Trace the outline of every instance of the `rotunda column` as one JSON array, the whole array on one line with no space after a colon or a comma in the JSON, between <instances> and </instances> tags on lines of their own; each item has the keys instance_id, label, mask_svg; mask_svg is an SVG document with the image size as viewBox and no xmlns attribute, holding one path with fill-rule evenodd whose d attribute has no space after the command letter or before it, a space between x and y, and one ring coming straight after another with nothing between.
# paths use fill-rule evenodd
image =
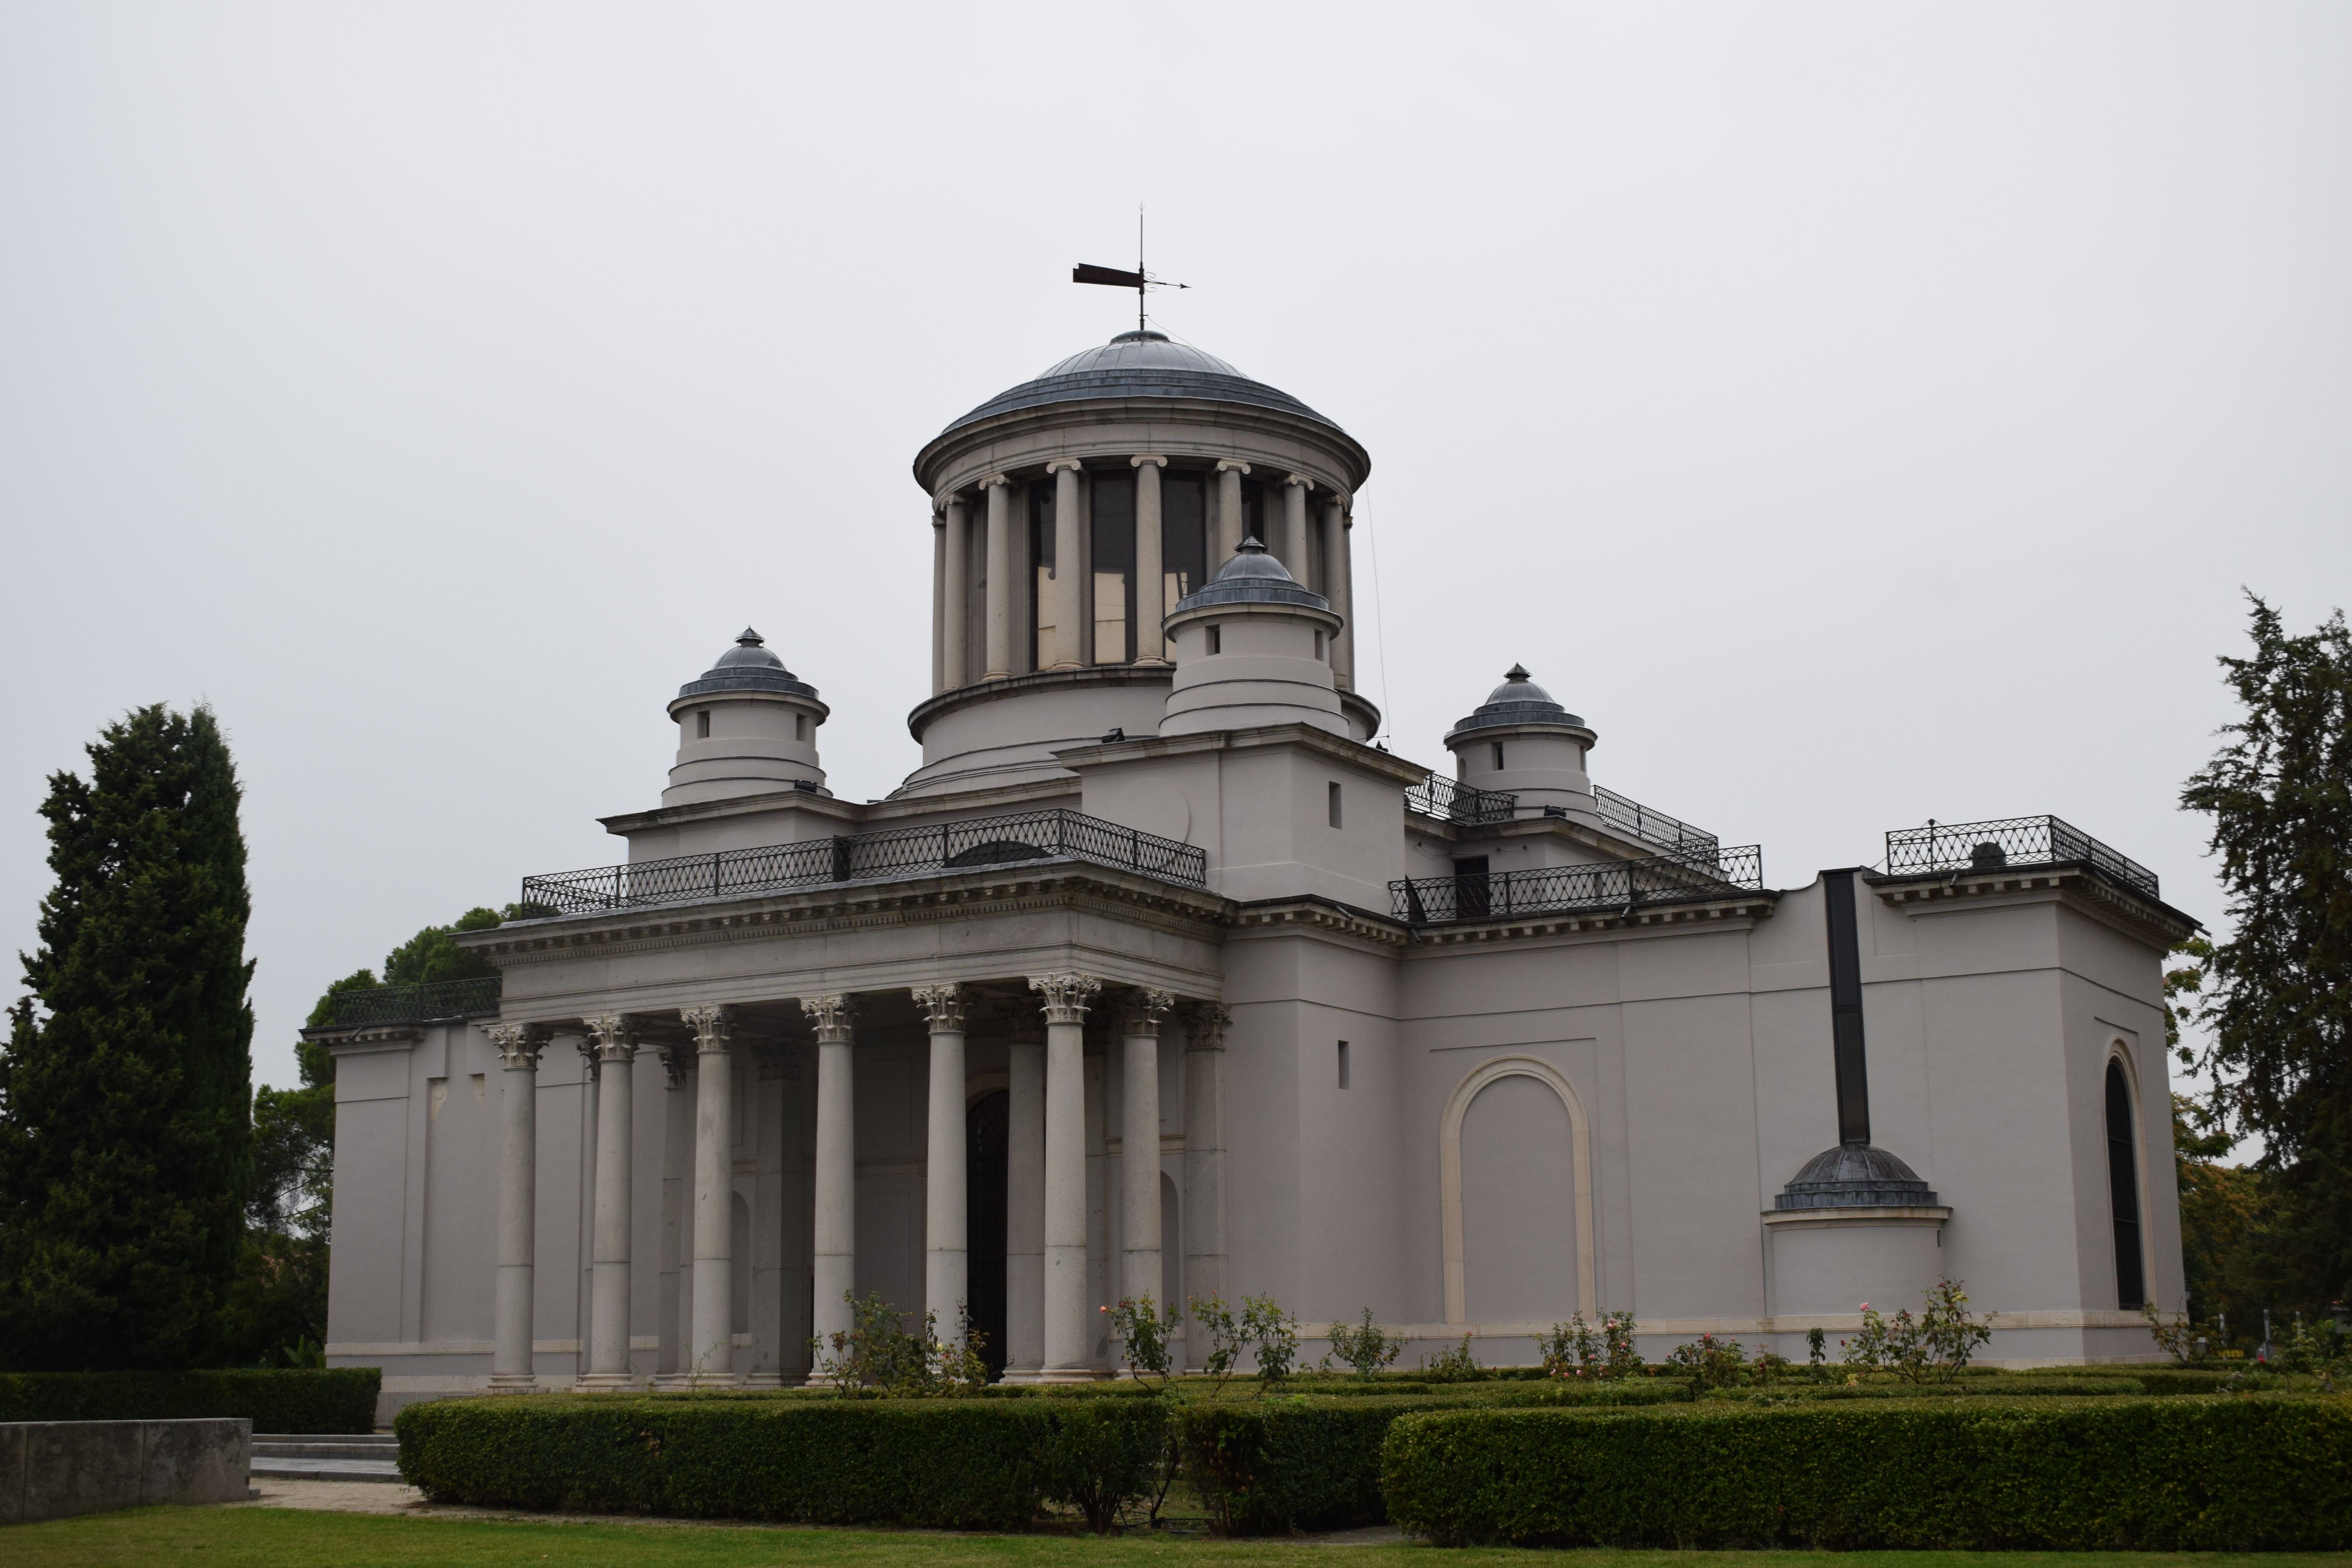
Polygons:
<instances>
[{"instance_id":1,"label":"rotunda column","mask_svg":"<svg viewBox=\"0 0 2352 1568\"><path fill-rule=\"evenodd\" d=\"M1095 1376L1088 1359L1094 1327L1088 1321L1085 1082L1083 1033L1085 1016L1101 984L1097 978L1067 971L1030 977L1029 985L1044 998L1046 1026L1044 1338L1045 1381L1084 1381Z\"/></svg>"},{"instance_id":2,"label":"rotunda column","mask_svg":"<svg viewBox=\"0 0 2352 1568\"><path fill-rule=\"evenodd\" d=\"M500 1174L497 1271L494 1289L494 1356L490 1386L494 1392L531 1392L535 1387L533 1337L535 1323L534 1269L535 1251L536 1074L549 1032L541 1026L500 1024L490 1027L489 1039L500 1054L503 1137Z\"/></svg>"},{"instance_id":3,"label":"rotunda column","mask_svg":"<svg viewBox=\"0 0 2352 1568\"><path fill-rule=\"evenodd\" d=\"M847 1334L855 1325L849 1296L854 1289L856 1260L854 1032L851 997L839 994L802 998L802 1010L814 1026L818 1044L814 1255L814 1336L820 1342L819 1355L833 1355L832 1334Z\"/></svg>"},{"instance_id":4,"label":"rotunda column","mask_svg":"<svg viewBox=\"0 0 2352 1568\"><path fill-rule=\"evenodd\" d=\"M1123 1259L1121 1296L1139 1303L1147 1293L1159 1302L1163 1319L1168 1309L1162 1278L1162 1242L1160 1199L1160 1121L1159 1035L1161 1023L1174 1005L1172 993L1146 989L1133 993L1122 1016L1123 1079L1121 1129L1122 1233Z\"/></svg>"},{"instance_id":5,"label":"rotunda column","mask_svg":"<svg viewBox=\"0 0 2352 1568\"><path fill-rule=\"evenodd\" d=\"M1223 563L1236 552L1244 536L1242 478L1252 470L1248 462L1227 458L1217 463L1218 501L1215 554L1205 565L1205 574L1213 580Z\"/></svg>"},{"instance_id":6,"label":"rotunda column","mask_svg":"<svg viewBox=\"0 0 2352 1568\"><path fill-rule=\"evenodd\" d=\"M1323 510L1325 580L1322 590L1335 612L1342 617L1343 625L1335 642L1333 663L1335 683L1340 690L1352 690L1354 633L1350 547L1351 523L1347 514L1345 496L1335 494L1325 500Z\"/></svg>"},{"instance_id":7,"label":"rotunda column","mask_svg":"<svg viewBox=\"0 0 2352 1568\"><path fill-rule=\"evenodd\" d=\"M950 492L942 498L944 561L944 602L942 617L940 667L940 689L955 689L970 683L969 662L970 555L971 532L968 506L961 492Z\"/></svg>"},{"instance_id":8,"label":"rotunda column","mask_svg":"<svg viewBox=\"0 0 2352 1568\"><path fill-rule=\"evenodd\" d=\"M587 1375L580 1381L583 1388L625 1389L635 1382L629 1347L631 1290L632 1148L632 1064L638 1047L635 1034L618 1015L604 1015L583 1020L593 1047L598 1080L593 1187L591 1340Z\"/></svg>"},{"instance_id":9,"label":"rotunda column","mask_svg":"<svg viewBox=\"0 0 2352 1568\"><path fill-rule=\"evenodd\" d=\"M730 1009L719 1005L682 1009L681 1018L696 1034L698 1083L693 1175L692 1331L685 1371L696 1386L731 1385L736 1382L732 1355L732 1173L733 1088Z\"/></svg>"},{"instance_id":10,"label":"rotunda column","mask_svg":"<svg viewBox=\"0 0 2352 1568\"><path fill-rule=\"evenodd\" d=\"M1012 482L1006 475L993 474L980 481L987 495L985 679L1007 679L1013 668L1013 629L1011 609L1013 542Z\"/></svg>"},{"instance_id":11,"label":"rotunda column","mask_svg":"<svg viewBox=\"0 0 2352 1568\"><path fill-rule=\"evenodd\" d=\"M1295 580L1304 585L1309 581L1307 495L1314 489L1313 480L1304 474L1293 472L1286 475L1283 482L1285 512L1280 553L1281 560Z\"/></svg>"},{"instance_id":12,"label":"rotunda column","mask_svg":"<svg viewBox=\"0 0 2352 1568\"><path fill-rule=\"evenodd\" d=\"M1164 456L1145 453L1129 458L1137 472L1136 500L1136 661L1139 665L1165 663L1160 623L1165 614L1160 479L1167 461Z\"/></svg>"},{"instance_id":13,"label":"rotunda column","mask_svg":"<svg viewBox=\"0 0 2352 1568\"><path fill-rule=\"evenodd\" d=\"M1057 669L1082 668L1083 626L1091 610L1087 586L1080 529L1079 478L1081 464L1076 459L1058 459L1046 464L1046 473L1055 480L1055 548L1054 590L1056 656L1050 668Z\"/></svg>"},{"instance_id":14,"label":"rotunda column","mask_svg":"<svg viewBox=\"0 0 2352 1568\"><path fill-rule=\"evenodd\" d=\"M961 1342L969 1301L965 1034L971 993L959 984L948 984L911 989L911 997L929 1026L929 1056L925 1183L925 1310L932 1315L940 1338Z\"/></svg>"}]
</instances>

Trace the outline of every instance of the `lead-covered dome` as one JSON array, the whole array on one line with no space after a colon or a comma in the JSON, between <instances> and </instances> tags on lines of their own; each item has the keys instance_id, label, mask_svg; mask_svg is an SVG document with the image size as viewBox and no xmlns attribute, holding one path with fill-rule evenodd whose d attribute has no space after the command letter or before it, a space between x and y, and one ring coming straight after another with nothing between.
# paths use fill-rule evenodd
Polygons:
<instances>
[{"instance_id":1,"label":"lead-covered dome","mask_svg":"<svg viewBox=\"0 0 2352 1568\"><path fill-rule=\"evenodd\" d=\"M1937 1195L1904 1161L1884 1150L1869 1144L1847 1143L1816 1155L1790 1181L1774 1204L1778 1211L1859 1207L1937 1207Z\"/></svg>"},{"instance_id":2,"label":"lead-covered dome","mask_svg":"<svg viewBox=\"0 0 2352 1568\"><path fill-rule=\"evenodd\" d=\"M1547 725L1580 729L1585 728L1583 719L1565 710L1545 689L1534 683L1525 667L1515 664L1482 706L1458 722L1444 742L1450 746L1464 731L1503 726Z\"/></svg>"},{"instance_id":3,"label":"lead-covered dome","mask_svg":"<svg viewBox=\"0 0 2352 1568\"><path fill-rule=\"evenodd\" d=\"M1174 342L1161 332L1147 330L1123 331L1104 345L1077 353L1032 379L996 395L947 426L942 435L1005 412L1061 403L1145 397L1188 398L1261 406L1338 426L1286 393L1247 377L1227 363L1196 348Z\"/></svg>"},{"instance_id":4,"label":"lead-covered dome","mask_svg":"<svg viewBox=\"0 0 2352 1568\"><path fill-rule=\"evenodd\" d=\"M1292 605L1329 612L1329 599L1299 584L1276 557L1255 537L1245 538L1211 582L1179 602L1171 615L1218 605L1263 604Z\"/></svg>"},{"instance_id":5,"label":"lead-covered dome","mask_svg":"<svg viewBox=\"0 0 2352 1568\"><path fill-rule=\"evenodd\" d=\"M762 637L749 626L702 677L680 688L679 699L745 691L764 691L815 698L816 689L796 679L778 656L765 647Z\"/></svg>"}]
</instances>

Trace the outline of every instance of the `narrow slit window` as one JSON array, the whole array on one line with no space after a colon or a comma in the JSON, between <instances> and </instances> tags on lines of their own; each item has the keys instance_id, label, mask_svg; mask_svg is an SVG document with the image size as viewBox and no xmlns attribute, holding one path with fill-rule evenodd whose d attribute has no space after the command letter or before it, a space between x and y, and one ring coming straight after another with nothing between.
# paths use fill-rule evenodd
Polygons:
<instances>
[{"instance_id":1,"label":"narrow slit window","mask_svg":"<svg viewBox=\"0 0 2352 1568\"><path fill-rule=\"evenodd\" d=\"M808 717L805 713L795 714L795 741L806 741L808 737Z\"/></svg>"},{"instance_id":2,"label":"narrow slit window","mask_svg":"<svg viewBox=\"0 0 2352 1568\"><path fill-rule=\"evenodd\" d=\"M698 739L708 739L711 733L709 710L698 710L696 716L696 731Z\"/></svg>"},{"instance_id":3,"label":"narrow slit window","mask_svg":"<svg viewBox=\"0 0 2352 1568\"><path fill-rule=\"evenodd\" d=\"M1498 772L1503 771L1505 767L1505 747L1503 742L1493 742L1492 746L1493 764L1494 769Z\"/></svg>"},{"instance_id":4,"label":"narrow slit window","mask_svg":"<svg viewBox=\"0 0 2352 1568\"><path fill-rule=\"evenodd\" d=\"M2105 1107L2114 1240L2114 1258L2119 1310L2137 1310L2145 1300L2137 1196L2137 1163L2128 1083L2119 1062L2110 1060L2105 1073Z\"/></svg>"},{"instance_id":5,"label":"narrow slit window","mask_svg":"<svg viewBox=\"0 0 2352 1568\"><path fill-rule=\"evenodd\" d=\"M1349 1042L1340 1039L1337 1044L1337 1077L1339 1089L1345 1090L1350 1088L1350 1056Z\"/></svg>"},{"instance_id":6,"label":"narrow slit window","mask_svg":"<svg viewBox=\"0 0 2352 1568\"><path fill-rule=\"evenodd\" d=\"M1314 657L1319 661L1326 658L1326 634L1319 628L1314 632Z\"/></svg>"},{"instance_id":7,"label":"narrow slit window","mask_svg":"<svg viewBox=\"0 0 2352 1568\"><path fill-rule=\"evenodd\" d=\"M1342 828L1342 791L1340 783L1334 781L1328 784L1328 825L1332 829Z\"/></svg>"},{"instance_id":8,"label":"narrow slit window","mask_svg":"<svg viewBox=\"0 0 2352 1568\"><path fill-rule=\"evenodd\" d=\"M1221 627L1213 624L1205 629L1206 653L1212 657L1221 654Z\"/></svg>"}]
</instances>

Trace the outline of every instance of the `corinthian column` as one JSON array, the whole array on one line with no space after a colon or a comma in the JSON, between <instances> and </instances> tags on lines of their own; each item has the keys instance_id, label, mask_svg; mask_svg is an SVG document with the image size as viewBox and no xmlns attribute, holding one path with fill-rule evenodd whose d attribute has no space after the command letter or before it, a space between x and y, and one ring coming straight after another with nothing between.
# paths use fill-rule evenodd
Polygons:
<instances>
[{"instance_id":1,"label":"corinthian column","mask_svg":"<svg viewBox=\"0 0 2352 1568\"><path fill-rule=\"evenodd\" d=\"M1279 553L1284 565L1303 587L1309 582L1307 497L1314 487L1311 479L1304 474L1293 472L1286 475L1283 482L1284 499L1284 519Z\"/></svg>"},{"instance_id":2,"label":"corinthian column","mask_svg":"<svg viewBox=\"0 0 2352 1568\"><path fill-rule=\"evenodd\" d=\"M940 689L956 689L969 683L970 531L969 509L961 492L950 492L942 498L944 548L944 596L940 667Z\"/></svg>"},{"instance_id":3,"label":"corinthian column","mask_svg":"<svg viewBox=\"0 0 2352 1568\"><path fill-rule=\"evenodd\" d=\"M1033 1006L1017 1011L1009 1045L1006 1258L1006 1381L1024 1383L1037 1381L1045 1363L1044 1263L1045 1068L1041 1017Z\"/></svg>"},{"instance_id":4,"label":"corinthian column","mask_svg":"<svg viewBox=\"0 0 2352 1568\"><path fill-rule=\"evenodd\" d=\"M969 1297L966 1180L965 1033L970 994L965 986L950 983L911 990L915 1006L928 1020L929 1037L925 1226L925 1310L932 1315L940 1337L959 1341Z\"/></svg>"},{"instance_id":5,"label":"corinthian column","mask_svg":"<svg viewBox=\"0 0 2352 1568\"><path fill-rule=\"evenodd\" d=\"M1055 480L1054 609L1056 632L1056 656L1051 668L1081 668L1082 623L1089 613L1080 539L1079 463L1075 459L1062 459L1047 464L1047 471Z\"/></svg>"},{"instance_id":6,"label":"corinthian column","mask_svg":"<svg viewBox=\"0 0 2352 1568\"><path fill-rule=\"evenodd\" d=\"M1350 546L1351 525L1346 512L1346 498L1335 494L1325 501L1323 511L1325 575L1322 590L1343 623L1335 643L1332 663L1336 687L1343 690L1352 689L1354 632Z\"/></svg>"},{"instance_id":7,"label":"corinthian column","mask_svg":"<svg viewBox=\"0 0 2352 1568\"><path fill-rule=\"evenodd\" d=\"M730 1009L707 1005L681 1010L682 1020L696 1032L698 1084L693 1175L692 1330L685 1368L696 1385L733 1385L731 1289L732 1090Z\"/></svg>"},{"instance_id":8,"label":"corinthian column","mask_svg":"<svg viewBox=\"0 0 2352 1568\"><path fill-rule=\"evenodd\" d=\"M694 1058L690 1044L674 1041L661 1046L660 1057L666 1074L662 1182L663 1224L660 1266L657 1383L667 1388L688 1377L691 1356L692 1320L691 1230L692 1149L694 1128Z\"/></svg>"},{"instance_id":9,"label":"corinthian column","mask_svg":"<svg viewBox=\"0 0 2352 1568\"><path fill-rule=\"evenodd\" d=\"M782 1385L787 1366L798 1370L782 1332L783 1310L784 1174L788 1143L785 1123L786 1081L798 1077L787 1048L770 1045L756 1049L757 1075L751 1119L755 1146L755 1173L751 1211L750 1307L752 1369L745 1380L747 1386L773 1387Z\"/></svg>"},{"instance_id":10,"label":"corinthian column","mask_svg":"<svg viewBox=\"0 0 2352 1568\"><path fill-rule=\"evenodd\" d=\"M818 1044L814 1256L814 1331L822 1355L832 1356L831 1335L848 1332L855 1322L848 1299L854 1289L856 1269L855 1119L852 998L843 994L802 998L802 1008L814 1028Z\"/></svg>"},{"instance_id":11,"label":"corinthian column","mask_svg":"<svg viewBox=\"0 0 2352 1568\"><path fill-rule=\"evenodd\" d=\"M984 679L996 679L1007 678L1013 669L1013 630L1011 611L1013 542L1012 480L999 473L981 480L987 498L985 664Z\"/></svg>"},{"instance_id":12,"label":"corinthian column","mask_svg":"<svg viewBox=\"0 0 2352 1568\"><path fill-rule=\"evenodd\" d=\"M501 1100L503 1129L494 1309L495 1341L491 1389L498 1392L531 1392L535 1386L533 1354L534 1322L536 1071L549 1035L541 1026L503 1024L491 1026L488 1035L502 1061Z\"/></svg>"},{"instance_id":13,"label":"corinthian column","mask_svg":"<svg viewBox=\"0 0 2352 1568\"><path fill-rule=\"evenodd\" d=\"M583 1389L625 1390L636 1384L629 1348L631 1289L632 1096L633 1060L639 1045L635 1034L618 1015L601 1015L583 1020L597 1067L598 1083L593 1232L591 1342L587 1374L579 1381Z\"/></svg>"},{"instance_id":14,"label":"corinthian column","mask_svg":"<svg viewBox=\"0 0 2352 1568\"><path fill-rule=\"evenodd\" d=\"M1046 1047L1044 1338L1045 1381L1084 1381L1095 1376L1088 1359L1094 1327L1088 1321L1083 1026L1087 1012L1101 984L1096 977L1068 972L1030 977L1029 984L1045 1000Z\"/></svg>"},{"instance_id":15,"label":"corinthian column","mask_svg":"<svg viewBox=\"0 0 2352 1568\"><path fill-rule=\"evenodd\" d=\"M1223 1033L1231 1016L1221 1004L1202 1003L1192 1007L1186 1017L1185 1089L1185 1185L1182 1218L1186 1289L1196 1298L1222 1297L1227 1287L1222 1122ZM1205 1351L1204 1340L1188 1335L1190 1364L1200 1365Z\"/></svg>"},{"instance_id":16,"label":"corinthian column","mask_svg":"<svg viewBox=\"0 0 2352 1568\"><path fill-rule=\"evenodd\" d=\"M1175 1003L1171 992L1144 989L1133 993L1122 1016L1123 1061L1121 1152L1123 1263L1120 1295L1139 1302L1147 1293L1160 1303L1163 1316L1169 1304L1164 1299L1160 1192L1160 1123L1159 1032L1162 1022Z\"/></svg>"},{"instance_id":17,"label":"corinthian column","mask_svg":"<svg viewBox=\"0 0 2352 1568\"><path fill-rule=\"evenodd\" d=\"M1205 575L1213 581L1226 561L1235 553L1244 536L1242 478L1252 470L1248 463L1235 459L1228 459L1218 462L1218 510L1215 548L1212 559L1206 563Z\"/></svg>"},{"instance_id":18,"label":"corinthian column","mask_svg":"<svg viewBox=\"0 0 2352 1568\"><path fill-rule=\"evenodd\" d=\"M1137 471L1136 487L1136 663L1164 664L1161 623L1166 614L1160 480L1167 460L1162 455L1144 454L1129 458Z\"/></svg>"}]
</instances>

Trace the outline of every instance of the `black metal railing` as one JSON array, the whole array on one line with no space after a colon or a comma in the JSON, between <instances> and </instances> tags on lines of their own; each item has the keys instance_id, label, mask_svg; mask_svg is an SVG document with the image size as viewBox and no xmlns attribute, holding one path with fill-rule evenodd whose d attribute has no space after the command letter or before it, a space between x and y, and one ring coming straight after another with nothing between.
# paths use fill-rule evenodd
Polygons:
<instances>
[{"instance_id":1,"label":"black metal railing","mask_svg":"<svg viewBox=\"0 0 2352 1568\"><path fill-rule=\"evenodd\" d=\"M1704 862L1689 852L1607 864L1559 867L1502 873L1391 881L1392 910L1397 917L1415 926L1589 909L1635 909L1717 898L1762 889L1760 846L1719 849Z\"/></svg>"},{"instance_id":2,"label":"black metal railing","mask_svg":"<svg viewBox=\"0 0 2352 1568\"><path fill-rule=\"evenodd\" d=\"M2160 896L2158 875L2053 815L1960 824L1929 823L1924 826L1886 833L1886 871L1892 875L1997 869L2017 866L2083 864L2151 899Z\"/></svg>"},{"instance_id":3,"label":"black metal railing","mask_svg":"<svg viewBox=\"0 0 2352 1568\"><path fill-rule=\"evenodd\" d=\"M1471 825L1507 821L1516 814L1517 797L1512 794L1478 790L1433 773L1404 793L1408 811L1444 821Z\"/></svg>"},{"instance_id":4,"label":"black metal railing","mask_svg":"<svg viewBox=\"0 0 2352 1568\"><path fill-rule=\"evenodd\" d=\"M389 985L342 992L334 996L334 1025L338 1027L415 1023L498 1011L503 978L489 976L410 985Z\"/></svg>"},{"instance_id":5,"label":"black metal railing","mask_svg":"<svg viewBox=\"0 0 2352 1568\"><path fill-rule=\"evenodd\" d=\"M522 899L570 915L1029 861L1064 858L1116 868L1192 888L1205 888L1205 850L1070 811L1055 809L530 877L522 883Z\"/></svg>"},{"instance_id":6,"label":"black metal railing","mask_svg":"<svg viewBox=\"0 0 2352 1568\"><path fill-rule=\"evenodd\" d=\"M1719 850L1718 837L1597 784L1592 791L1602 821L1643 842L1653 844L1678 857L1689 856L1703 859Z\"/></svg>"}]
</instances>

